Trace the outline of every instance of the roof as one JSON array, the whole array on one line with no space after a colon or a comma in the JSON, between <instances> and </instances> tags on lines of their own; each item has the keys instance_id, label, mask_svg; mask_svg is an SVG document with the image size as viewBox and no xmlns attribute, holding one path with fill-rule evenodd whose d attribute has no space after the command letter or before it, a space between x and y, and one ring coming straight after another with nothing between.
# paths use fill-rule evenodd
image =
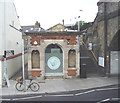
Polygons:
<instances>
[{"instance_id":1,"label":"roof","mask_svg":"<svg viewBox=\"0 0 120 103\"><path fill-rule=\"evenodd\" d=\"M30 26L21 26L22 28L23 35L26 35L27 32L37 32L46 31L41 27L37 28L33 25L28 25Z\"/></svg>"},{"instance_id":2,"label":"roof","mask_svg":"<svg viewBox=\"0 0 120 103\"><path fill-rule=\"evenodd\" d=\"M28 35L80 35L80 32L73 32L69 31L71 32L63 31L42 31L40 32L24 32Z\"/></svg>"},{"instance_id":3,"label":"roof","mask_svg":"<svg viewBox=\"0 0 120 103\"><path fill-rule=\"evenodd\" d=\"M78 25L72 24L67 24L66 23L65 28L69 28L71 30L78 30Z\"/></svg>"},{"instance_id":4,"label":"roof","mask_svg":"<svg viewBox=\"0 0 120 103\"><path fill-rule=\"evenodd\" d=\"M65 24L65 27L74 26L76 24Z\"/></svg>"},{"instance_id":5,"label":"roof","mask_svg":"<svg viewBox=\"0 0 120 103\"><path fill-rule=\"evenodd\" d=\"M62 27L66 27L60 23L57 24L53 26L46 30L49 30L59 25L64 26Z\"/></svg>"}]
</instances>

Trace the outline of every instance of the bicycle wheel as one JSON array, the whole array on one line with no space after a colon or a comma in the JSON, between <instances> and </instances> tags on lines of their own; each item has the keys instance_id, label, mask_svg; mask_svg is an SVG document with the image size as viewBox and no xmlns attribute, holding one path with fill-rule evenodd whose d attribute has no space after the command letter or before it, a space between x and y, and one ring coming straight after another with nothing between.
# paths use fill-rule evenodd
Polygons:
<instances>
[{"instance_id":1,"label":"bicycle wheel","mask_svg":"<svg viewBox=\"0 0 120 103\"><path fill-rule=\"evenodd\" d=\"M40 87L38 83L34 82L32 84L31 82L30 89L35 92L39 90Z\"/></svg>"},{"instance_id":2,"label":"bicycle wheel","mask_svg":"<svg viewBox=\"0 0 120 103\"><path fill-rule=\"evenodd\" d=\"M16 86L15 86L18 91L23 91L24 89L24 84L21 82L16 83Z\"/></svg>"}]
</instances>

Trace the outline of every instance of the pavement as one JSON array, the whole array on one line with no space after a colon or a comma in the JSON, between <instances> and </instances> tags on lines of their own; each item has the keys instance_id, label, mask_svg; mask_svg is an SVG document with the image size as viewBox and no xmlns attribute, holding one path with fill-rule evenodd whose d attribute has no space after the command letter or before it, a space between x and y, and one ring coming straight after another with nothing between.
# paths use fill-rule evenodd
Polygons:
<instances>
[{"instance_id":1,"label":"pavement","mask_svg":"<svg viewBox=\"0 0 120 103\"><path fill-rule=\"evenodd\" d=\"M99 77L94 76L93 77L83 78L85 79L81 78L67 79L46 79L41 81L39 80L34 80L38 82L42 82L44 83L40 83L40 90L36 92L32 92L30 89L25 92L23 91L17 91L15 88L15 84L18 83L14 80L10 80L10 87L6 87L8 86L2 88L0 94L1 96L10 95L18 95L27 94L25 95L30 94L34 94L49 93L64 92L79 90L82 90L96 88L101 87L114 85L118 84L118 77L114 76L116 77L103 77L97 76ZM29 82L29 80L26 80L26 84L30 83Z\"/></svg>"},{"instance_id":2,"label":"pavement","mask_svg":"<svg viewBox=\"0 0 120 103\"><path fill-rule=\"evenodd\" d=\"M37 94L48 93L65 92L80 90L90 89L95 88L101 87L114 85L118 84L118 76L114 76L108 77L95 75L89 76L88 74L87 78L78 78L80 77L69 79L61 79L63 78L54 79L36 80L32 80L37 82L41 82L43 83L39 83L40 87L39 91L35 92L32 92L29 88L26 92L22 91L17 91L15 87L16 82L17 84L16 78L19 78L17 77L22 76L22 70L21 70L13 76L10 80L10 87L8 87L6 86L1 89L0 90L0 96L11 95L16 95L33 94ZM28 73L27 70L28 68L26 64L25 68L25 72L26 84L29 84L29 80L27 78Z\"/></svg>"}]
</instances>

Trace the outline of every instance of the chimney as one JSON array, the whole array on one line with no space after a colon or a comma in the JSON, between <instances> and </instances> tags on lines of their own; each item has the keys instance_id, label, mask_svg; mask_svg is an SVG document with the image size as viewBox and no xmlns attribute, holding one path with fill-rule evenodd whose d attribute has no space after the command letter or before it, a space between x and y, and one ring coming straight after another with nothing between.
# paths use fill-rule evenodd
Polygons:
<instances>
[{"instance_id":1,"label":"chimney","mask_svg":"<svg viewBox=\"0 0 120 103\"><path fill-rule=\"evenodd\" d=\"M62 21L64 26L64 19Z\"/></svg>"},{"instance_id":2,"label":"chimney","mask_svg":"<svg viewBox=\"0 0 120 103\"><path fill-rule=\"evenodd\" d=\"M35 28L39 28L40 27L40 23L37 21L36 20L35 27Z\"/></svg>"}]
</instances>

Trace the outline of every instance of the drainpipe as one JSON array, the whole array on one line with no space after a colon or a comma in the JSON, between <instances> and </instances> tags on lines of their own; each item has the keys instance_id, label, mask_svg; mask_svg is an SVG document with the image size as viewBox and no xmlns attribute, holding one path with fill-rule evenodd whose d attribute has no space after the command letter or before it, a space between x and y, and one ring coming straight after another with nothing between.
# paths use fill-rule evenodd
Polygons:
<instances>
[{"instance_id":1,"label":"drainpipe","mask_svg":"<svg viewBox=\"0 0 120 103\"><path fill-rule=\"evenodd\" d=\"M105 75L108 74L107 61L107 48L108 50L107 41L107 12L106 8L107 2L104 2L104 71Z\"/></svg>"},{"instance_id":2,"label":"drainpipe","mask_svg":"<svg viewBox=\"0 0 120 103\"><path fill-rule=\"evenodd\" d=\"M4 68L3 72L5 81L5 85L7 83L8 88L10 85L10 84L7 74L7 67L6 54L6 48L7 50L6 45L6 40L7 42L6 37L7 36L6 29L6 2L8 1L4 0L3 9L4 10L3 13L4 11L3 18L3 24L4 22L3 27L3 38L4 44L3 42L4 53L4 57L3 55L4 59Z\"/></svg>"}]
</instances>

